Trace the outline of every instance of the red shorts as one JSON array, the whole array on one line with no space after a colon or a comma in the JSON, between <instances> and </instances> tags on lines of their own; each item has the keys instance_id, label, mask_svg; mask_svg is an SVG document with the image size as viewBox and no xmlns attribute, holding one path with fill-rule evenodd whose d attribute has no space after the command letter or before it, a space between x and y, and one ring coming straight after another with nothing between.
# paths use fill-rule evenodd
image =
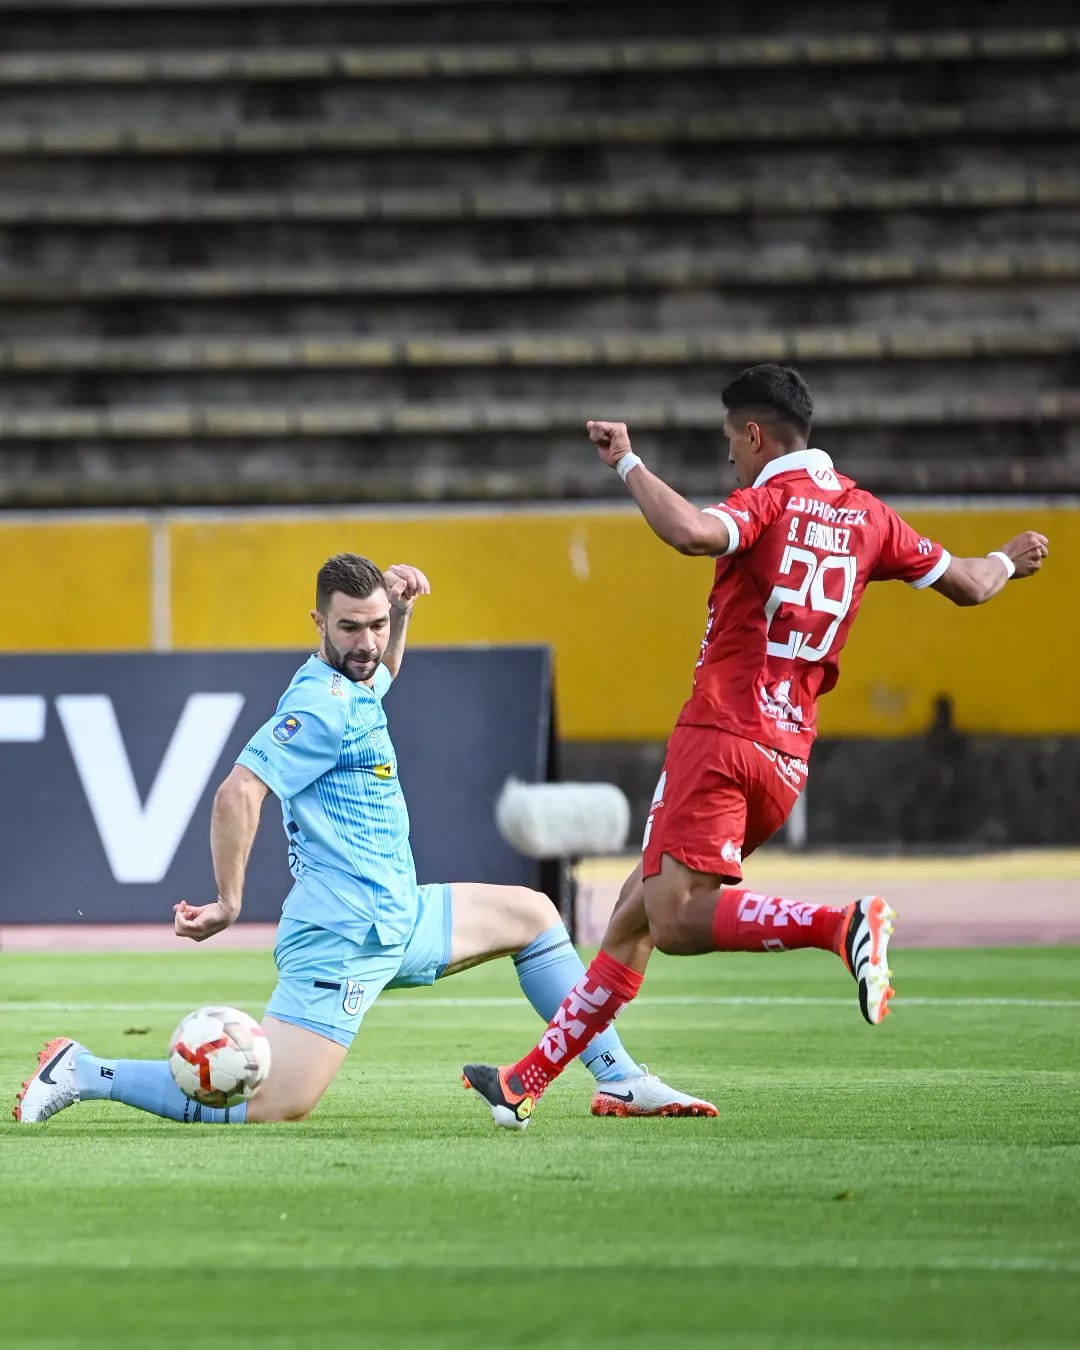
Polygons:
<instances>
[{"instance_id":1,"label":"red shorts","mask_svg":"<svg viewBox=\"0 0 1080 1350\"><path fill-rule=\"evenodd\" d=\"M742 860L783 826L807 779L807 762L736 735L710 727L678 725L669 740L663 768L650 809L643 840L643 877L659 874L662 856L667 853L695 871L721 876L727 882L742 881Z\"/></svg>"}]
</instances>

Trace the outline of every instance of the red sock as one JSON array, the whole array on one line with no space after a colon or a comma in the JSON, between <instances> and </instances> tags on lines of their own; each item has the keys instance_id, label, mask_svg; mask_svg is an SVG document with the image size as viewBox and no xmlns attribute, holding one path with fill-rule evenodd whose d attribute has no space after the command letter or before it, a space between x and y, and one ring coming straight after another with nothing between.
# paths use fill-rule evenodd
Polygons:
<instances>
[{"instance_id":1,"label":"red sock","mask_svg":"<svg viewBox=\"0 0 1080 1350\"><path fill-rule=\"evenodd\" d=\"M539 1043L529 1054L505 1071L507 1079L515 1075L520 1079L521 1089L539 1099L547 1087L590 1042L593 1038L607 1027L621 1007L634 998L641 986L643 976L601 950L555 1013Z\"/></svg>"},{"instance_id":2,"label":"red sock","mask_svg":"<svg viewBox=\"0 0 1080 1350\"><path fill-rule=\"evenodd\" d=\"M719 951L778 951L805 948L815 948L839 952L848 908L806 904L743 889L723 890L717 902L712 927L715 949Z\"/></svg>"}]
</instances>

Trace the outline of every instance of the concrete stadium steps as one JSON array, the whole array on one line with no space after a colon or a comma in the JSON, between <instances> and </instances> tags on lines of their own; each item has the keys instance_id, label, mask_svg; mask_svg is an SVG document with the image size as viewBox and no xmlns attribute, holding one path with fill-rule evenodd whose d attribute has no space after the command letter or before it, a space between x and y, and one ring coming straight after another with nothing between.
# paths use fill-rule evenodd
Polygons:
<instances>
[{"instance_id":1,"label":"concrete stadium steps","mask_svg":"<svg viewBox=\"0 0 1080 1350\"><path fill-rule=\"evenodd\" d=\"M964 318L1055 328L1076 321L1075 287L1080 281L1080 249L1029 249L929 253L841 253L825 256L806 250L763 250L748 258L734 251L640 258L575 258L482 263L462 259L383 265L362 263L100 270L71 273L0 272L5 337L18 338L227 335L408 337L413 334L483 333L509 329L524 332L670 331L692 333L709 328L848 324L863 328L881 323L954 323L958 287L964 292Z\"/></svg>"},{"instance_id":2,"label":"concrete stadium steps","mask_svg":"<svg viewBox=\"0 0 1080 1350\"><path fill-rule=\"evenodd\" d=\"M589 37L608 30L618 35L686 34L710 27L696 6L677 0L663 8L633 0L616 7L607 0L492 0L307 0L301 5L292 0L195 0L3 0L0 9L8 50L44 49L77 50L100 46L112 48L175 48L206 45L209 35L216 46L297 45L315 42L382 43L541 40L553 37ZM1068 24L1068 14L1055 12L1050 21ZM1019 10L1014 21L1024 23Z\"/></svg>"},{"instance_id":3,"label":"concrete stadium steps","mask_svg":"<svg viewBox=\"0 0 1080 1350\"><path fill-rule=\"evenodd\" d=\"M220 224L257 224L394 222L557 221L726 216L970 211L979 212L1055 207L1075 208L1080 202L1080 171L1068 166L1051 173L1020 170L931 180L919 176L835 181L689 182L671 178L597 185L585 183L523 184L466 189L456 188L302 192L211 191L200 193L126 191L85 196L16 192L0 194L0 227L116 227L126 231L151 226L212 226Z\"/></svg>"},{"instance_id":4,"label":"concrete stadium steps","mask_svg":"<svg viewBox=\"0 0 1080 1350\"><path fill-rule=\"evenodd\" d=\"M759 0L704 6L691 0L670 0L665 6L634 0L513 0L357 0L266 0L22 0L3 0L0 7L7 49L174 48L205 45L209 33L216 46L300 46L323 42L398 44L535 41L595 38L600 33L618 37L739 35L761 29L823 37L852 33L886 33L911 25L910 7L899 3L835 0L816 11L802 0L773 0L766 8ZM1070 0L1001 0L989 7L984 0L951 0L936 7L935 17L943 28L1023 28L1035 22L1063 29L1076 23L1076 11Z\"/></svg>"},{"instance_id":5,"label":"concrete stadium steps","mask_svg":"<svg viewBox=\"0 0 1080 1350\"><path fill-rule=\"evenodd\" d=\"M440 215L456 193L467 200L509 196L518 203L503 217L529 219L531 203L569 190L597 200L608 186L617 204L652 187L695 210L727 180L742 191L796 185L824 194L830 186L843 194L849 184L897 180L979 184L1026 176L1055 176L1069 172L1076 157L1071 137L1057 136L904 139L855 138L837 143L778 140L757 146L698 142L694 144L483 146L460 150L418 149L399 151L173 155L138 158L123 154L77 157L0 157L0 174L10 198L78 203L88 197L181 198L234 197L343 200L343 211L352 209L352 198L386 201L392 213ZM506 193L508 184L518 185L517 193ZM598 205L595 215L612 214Z\"/></svg>"},{"instance_id":6,"label":"concrete stadium steps","mask_svg":"<svg viewBox=\"0 0 1080 1350\"><path fill-rule=\"evenodd\" d=\"M71 123L0 126L0 159L151 158L270 155L275 156L473 152L525 148L550 149L588 147L714 145L757 148L775 143L835 145L848 142L1020 139L1038 143L1048 137L1066 144L1080 133L1080 105L1072 101L903 104L899 102L837 102L837 106L791 107L776 104L703 111L662 110L567 113L450 119L435 117L426 122L321 119L222 121L204 118L183 126L167 115L160 125Z\"/></svg>"},{"instance_id":7,"label":"concrete stadium steps","mask_svg":"<svg viewBox=\"0 0 1080 1350\"><path fill-rule=\"evenodd\" d=\"M749 258L765 247L800 247L826 256L854 245L883 250L954 250L958 245L1056 248L1076 245L1080 199L1080 172L1064 171L947 178L866 179L846 182L785 181L684 183L656 180L613 185L493 186L473 190L416 188L374 191L155 193L86 193L80 196L0 192L0 270L66 271L135 266L280 264L285 261L368 262L442 261L455 266L470 258L522 262L534 256L599 259L651 257L655 252L737 250Z\"/></svg>"},{"instance_id":8,"label":"concrete stadium steps","mask_svg":"<svg viewBox=\"0 0 1080 1350\"><path fill-rule=\"evenodd\" d=\"M712 12L691 0L671 0L664 6L633 0L517 0L510 6L503 0L307 0L301 9L293 0L0 0L0 14L18 39L39 25L111 25L135 47L137 33L147 31L151 47L174 41L181 26L203 38L212 20L215 40L234 35L239 45L251 40L253 11L258 14L257 41L271 45L277 32L292 42L331 23L335 37L354 30L367 32L365 40L398 41L452 41L455 30L467 40L500 41L595 35L607 31L620 35L743 33L764 27L771 31L820 34L888 31L903 27L911 8L897 0L835 0L816 11L802 0L734 0ZM946 0L935 8L942 27L1018 27L1037 21L1064 27L1076 20L1072 0L998 0L990 7L982 0Z\"/></svg>"},{"instance_id":9,"label":"concrete stadium steps","mask_svg":"<svg viewBox=\"0 0 1080 1350\"><path fill-rule=\"evenodd\" d=\"M556 495L626 498L615 476L599 472L581 425L597 404L584 398L572 404L521 400L445 404L365 401L305 407L278 405L73 408L0 413L6 472L0 479L0 506L47 507L64 503L64 480L80 463L94 468L81 476L79 500L87 505L242 502L460 500ZM922 491L1052 492L1068 487L1066 456L1076 450L1079 387L1031 396L989 393L821 396L819 436L846 470L877 492L900 494ZM722 410L716 397L672 403L620 400L640 451L680 490L702 501L716 499L723 476Z\"/></svg>"},{"instance_id":10,"label":"concrete stadium steps","mask_svg":"<svg viewBox=\"0 0 1080 1350\"><path fill-rule=\"evenodd\" d=\"M139 86L314 82L381 83L422 79L457 80L584 76L618 73L783 71L786 81L794 70L840 67L875 68L929 63L972 66L975 77L987 63L1057 62L1080 53L1080 27L809 34L784 33L539 42L524 44L384 47L256 47L208 50L200 46L184 51L49 51L0 54L0 89L28 86Z\"/></svg>"},{"instance_id":11,"label":"concrete stadium steps","mask_svg":"<svg viewBox=\"0 0 1080 1350\"><path fill-rule=\"evenodd\" d=\"M818 435L870 487L1076 489L1080 426L1080 13L1060 0L943 0L920 31L902 31L917 18L894 0L701 4L595 0L334 0L0 0L0 305L13 316L0 332L0 500L45 504L64 481L93 501L339 499L345 489L379 497L601 491L579 424L598 410L628 416L686 491L715 491L722 383L735 367L760 358L797 362L819 397Z\"/></svg>"},{"instance_id":12,"label":"concrete stadium steps","mask_svg":"<svg viewBox=\"0 0 1080 1350\"><path fill-rule=\"evenodd\" d=\"M1072 100L1080 93L1080 28L989 31L981 30L807 38L762 35L440 47L370 48L194 49L179 52L53 51L0 55L0 117L41 127L114 125L120 108L126 124L143 128L197 126L208 121L245 123L278 116L283 122L391 119L422 126L432 121L500 119L508 107L540 117L638 111L643 106L693 114L714 103L720 87L725 108L851 104L1025 103L1034 69L1039 73L1040 102Z\"/></svg>"},{"instance_id":13,"label":"concrete stadium steps","mask_svg":"<svg viewBox=\"0 0 1080 1350\"><path fill-rule=\"evenodd\" d=\"M168 407L77 408L0 411L0 438L13 441L44 442L78 439L115 440L243 440L253 437L411 436L426 430L441 436L462 436L495 431L526 434L573 433L587 450L582 431L587 405L547 399L453 403L341 402L317 407L266 403L244 406L175 405ZM1061 422L1080 416L1080 385L1076 388L1032 393L959 392L949 395L867 393L822 395L817 401L817 421L835 430L903 426L918 436L923 428L947 424ZM622 405L629 424L637 431L651 433L712 429L718 442L725 409L718 397L702 397L671 402L630 400Z\"/></svg>"},{"instance_id":14,"label":"concrete stadium steps","mask_svg":"<svg viewBox=\"0 0 1080 1350\"><path fill-rule=\"evenodd\" d=\"M180 405L211 409L281 403L316 410L344 403L394 402L413 407L445 402L461 409L488 401L563 402L579 407L585 416L615 416L632 398L665 401L713 399L736 363L667 367L613 363L605 365L567 363L559 368L520 364L444 366L401 362L397 364L276 368L137 370L76 370L48 373L25 371L0 378L0 410L33 412L84 407L120 412L131 405L162 409ZM1004 388L1019 397L1072 388L1080 382L1076 355L1020 361L1013 357L964 361L914 356L906 363L884 366L879 359L852 360L842 369L834 359L801 360L799 367L821 398L834 393L850 397L863 393L881 398L885 408L897 408L897 400L920 396L941 399L963 386L985 392ZM859 453L859 470L865 477L874 450L869 445Z\"/></svg>"},{"instance_id":15,"label":"concrete stadium steps","mask_svg":"<svg viewBox=\"0 0 1080 1350\"><path fill-rule=\"evenodd\" d=\"M554 405L576 410L575 424L596 413L620 415L630 398L668 407L705 405L716 428L718 373L758 359L796 362L824 404L865 408L870 424L890 423L892 431L856 441L849 467L859 478L877 481L910 423L923 424L918 407L941 409L932 419L943 426L995 422L1006 408L1020 408L1041 424L1061 423L1059 433L1033 435L1016 453L1061 460L1039 471L1047 483L1066 484L1075 471L1075 441L1080 412L1069 392L1080 383L1080 327L985 322L974 325L746 330L688 334L435 334L394 339L381 336L22 339L0 343L0 410L8 414L11 440L105 439L137 436L166 441L208 435L255 437L375 434L383 425L356 426L356 407L401 405L401 424L435 437L465 437L481 466L496 449L496 428L470 408ZM561 454L577 457L575 442L545 448L553 481L562 482ZM986 466L968 465L971 482L980 481ZM989 435L984 428L973 437L983 455ZM1008 399L985 399L995 390L1010 390ZM259 415L262 405L279 409L272 418ZM947 414L952 399L963 415Z\"/></svg>"},{"instance_id":16,"label":"concrete stadium steps","mask_svg":"<svg viewBox=\"0 0 1080 1350\"><path fill-rule=\"evenodd\" d=\"M726 365L741 360L782 362L915 360L925 362L1002 357L1010 358L1072 356L1080 352L1080 323L1051 328L1012 322L853 329L849 327L698 333L589 334L580 332L415 335L398 339L342 335L290 337L238 336L99 338L60 338L0 340L0 378L64 372L221 372L383 369L397 367L489 369L494 374L504 368L669 367Z\"/></svg>"},{"instance_id":17,"label":"concrete stadium steps","mask_svg":"<svg viewBox=\"0 0 1080 1350\"><path fill-rule=\"evenodd\" d=\"M381 298L503 295L541 291L580 292L695 290L713 286L754 289L840 285L854 287L1080 281L1080 247L1049 249L1030 246L1015 250L958 249L939 253L850 252L827 256L776 250L747 256L735 252L625 258L528 259L502 262L467 259L400 264L330 263L269 264L262 267L120 269L110 272L0 272L0 301L15 303L121 302L163 298L194 303L223 300L377 297Z\"/></svg>"}]
</instances>

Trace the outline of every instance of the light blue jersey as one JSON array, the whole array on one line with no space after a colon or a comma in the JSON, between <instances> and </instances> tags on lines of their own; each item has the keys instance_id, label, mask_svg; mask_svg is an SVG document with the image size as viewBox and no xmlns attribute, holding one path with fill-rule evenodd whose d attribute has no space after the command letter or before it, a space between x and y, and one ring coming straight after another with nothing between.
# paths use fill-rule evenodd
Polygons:
<instances>
[{"instance_id":1,"label":"light blue jersey","mask_svg":"<svg viewBox=\"0 0 1080 1350\"><path fill-rule=\"evenodd\" d=\"M382 946L406 942L416 922L418 901L415 868L409 841L409 815L397 775L397 762L381 701L393 679L385 665L378 668L371 688L353 682L313 654L300 669L278 703L276 714L256 732L236 761L258 776L281 800L291 871L297 882L284 904L283 915L363 943L373 928Z\"/></svg>"}]
</instances>

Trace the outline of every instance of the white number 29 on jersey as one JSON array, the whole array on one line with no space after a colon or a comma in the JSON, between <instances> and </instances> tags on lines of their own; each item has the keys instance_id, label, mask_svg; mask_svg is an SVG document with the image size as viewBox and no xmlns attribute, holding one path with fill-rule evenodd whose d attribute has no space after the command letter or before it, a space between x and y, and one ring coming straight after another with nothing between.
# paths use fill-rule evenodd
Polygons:
<instances>
[{"instance_id":1,"label":"white number 29 on jersey","mask_svg":"<svg viewBox=\"0 0 1080 1350\"><path fill-rule=\"evenodd\" d=\"M775 585L765 605L768 655L791 659L798 657L807 661L819 661L827 655L852 601L856 577L856 561L855 557L828 555L820 558L809 549L788 545L782 557L779 571L782 576L796 575L797 585ZM783 603L805 611L792 617L794 623L811 621L813 627L805 631L793 627L784 642L770 637L778 611ZM826 575L831 572L841 573L842 592L837 599L826 594ZM821 633L821 624L813 621L816 615L831 616L831 620Z\"/></svg>"}]
</instances>

